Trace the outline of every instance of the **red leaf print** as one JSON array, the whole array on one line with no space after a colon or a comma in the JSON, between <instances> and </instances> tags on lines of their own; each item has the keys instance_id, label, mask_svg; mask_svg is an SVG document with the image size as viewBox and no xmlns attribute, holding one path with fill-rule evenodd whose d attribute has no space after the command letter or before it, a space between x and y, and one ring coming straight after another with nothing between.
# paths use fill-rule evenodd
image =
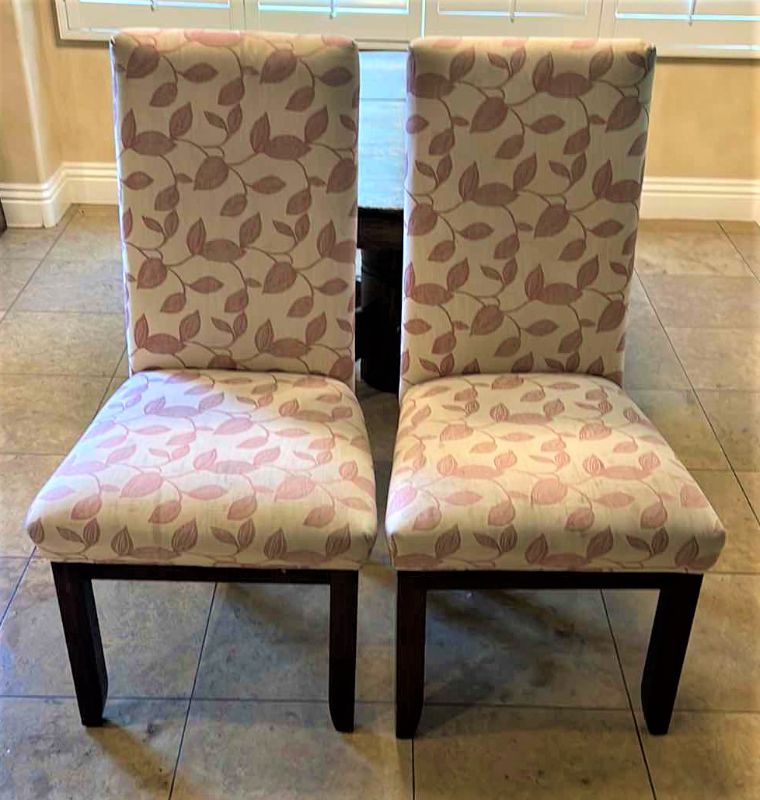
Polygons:
<instances>
[{"instance_id":1,"label":"red leaf print","mask_svg":"<svg viewBox=\"0 0 760 800\"><path fill-rule=\"evenodd\" d=\"M534 69L532 77L532 83L537 92L546 91L553 76L554 66L553 57L550 52L539 60Z\"/></svg>"},{"instance_id":2,"label":"red leaf print","mask_svg":"<svg viewBox=\"0 0 760 800\"><path fill-rule=\"evenodd\" d=\"M451 300L452 296L451 292L447 289L437 284L429 283L419 284L414 286L411 293L412 298L417 302L424 305L439 306L444 304Z\"/></svg>"},{"instance_id":3,"label":"red leaf print","mask_svg":"<svg viewBox=\"0 0 760 800\"><path fill-rule=\"evenodd\" d=\"M541 479L536 482L532 488L531 493L531 501L537 505L553 505L559 503L567 494L567 486L554 477Z\"/></svg>"},{"instance_id":4,"label":"red leaf print","mask_svg":"<svg viewBox=\"0 0 760 800\"><path fill-rule=\"evenodd\" d=\"M268 538L264 545L264 555L270 560L280 560L287 554L287 542L284 534L282 530L278 530Z\"/></svg>"},{"instance_id":5,"label":"red leaf print","mask_svg":"<svg viewBox=\"0 0 760 800\"><path fill-rule=\"evenodd\" d=\"M584 126L569 136L566 141L562 152L567 155L576 155L583 152L590 145L590 132L588 127Z\"/></svg>"},{"instance_id":6,"label":"red leaf print","mask_svg":"<svg viewBox=\"0 0 760 800\"><path fill-rule=\"evenodd\" d=\"M266 59L261 69L260 80L261 83L278 83L283 81L291 75L295 70L298 62L296 57L292 51L288 49L279 49L272 52Z\"/></svg>"},{"instance_id":7,"label":"red leaf print","mask_svg":"<svg viewBox=\"0 0 760 800\"><path fill-rule=\"evenodd\" d=\"M217 70L208 63L202 62L194 65L188 69L181 73L185 79L195 83L201 83L211 81L217 74Z\"/></svg>"},{"instance_id":8,"label":"red leaf print","mask_svg":"<svg viewBox=\"0 0 760 800\"><path fill-rule=\"evenodd\" d=\"M591 79L594 80L599 78L603 75L607 73L612 66L613 62L613 53L611 47L606 47L593 55L590 61L589 74Z\"/></svg>"},{"instance_id":9,"label":"red leaf print","mask_svg":"<svg viewBox=\"0 0 760 800\"><path fill-rule=\"evenodd\" d=\"M216 449L213 449L200 454L193 460L193 467L197 470L206 470L212 468L217 459L217 453Z\"/></svg>"},{"instance_id":10,"label":"red leaf print","mask_svg":"<svg viewBox=\"0 0 760 800\"><path fill-rule=\"evenodd\" d=\"M604 556L612 550L614 541L610 528L608 527L593 536L588 543L586 553L586 559L591 560Z\"/></svg>"},{"instance_id":11,"label":"red leaf print","mask_svg":"<svg viewBox=\"0 0 760 800\"><path fill-rule=\"evenodd\" d=\"M198 219L190 228L187 233L186 242L188 249L192 255L199 255L203 250L206 240L206 230L202 219ZM208 280L216 280L213 277ZM194 283L190 286L194 288Z\"/></svg>"},{"instance_id":12,"label":"red leaf print","mask_svg":"<svg viewBox=\"0 0 760 800\"><path fill-rule=\"evenodd\" d=\"M305 340L307 345L312 345L319 341L325 334L327 327L327 322L326 315L323 311L321 314L307 324L305 335Z\"/></svg>"},{"instance_id":13,"label":"red leaf print","mask_svg":"<svg viewBox=\"0 0 760 800\"><path fill-rule=\"evenodd\" d=\"M470 47L460 52L451 60L449 67L449 79L453 82L460 80L471 71L475 60L475 54L474 47Z\"/></svg>"},{"instance_id":14,"label":"red leaf print","mask_svg":"<svg viewBox=\"0 0 760 800\"><path fill-rule=\"evenodd\" d=\"M216 156L208 156L201 164L195 176L194 185L194 190L209 190L217 188L227 179L229 172L229 168L223 158Z\"/></svg>"},{"instance_id":15,"label":"red leaf print","mask_svg":"<svg viewBox=\"0 0 760 800\"><path fill-rule=\"evenodd\" d=\"M221 216L238 216L245 210L247 203L247 199L245 194L239 193L228 198L223 205L220 212Z\"/></svg>"},{"instance_id":16,"label":"red leaf print","mask_svg":"<svg viewBox=\"0 0 760 800\"><path fill-rule=\"evenodd\" d=\"M307 354L308 349L304 343L298 340L291 338L282 338L273 342L270 348L270 352L274 355L286 358L299 358Z\"/></svg>"},{"instance_id":17,"label":"red leaf print","mask_svg":"<svg viewBox=\"0 0 760 800\"><path fill-rule=\"evenodd\" d=\"M633 96L627 96L620 99L611 113L608 119L606 127L606 131L614 131L623 129L631 126L638 119L641 109L641 104L637 97Z\"/></svg>"},{"instance_id":18,"label":"red leaf print","mask_svg":"<svg viewBox=\"0 0 760 800\"><path fill-rule=\"evenodd\" d=\"M430 99L443 97L449 94L453 90L454 86L445 76L435 73L424 73L415 77L413 83L411 91L417 97Z\"/></svg>"},{"instance_id":19,"label":"red leaf print","mask_svg":"<svg viewBox=\"0 0 760 800\"><path fill-rule=\"evenodd\" d=\"M281 261L274 264L269 270L265 278L262 291L266 294L276 294L284 292L292 286L297 277L297 273L291 264L285 261Z\"/></svg>"},{"instance_id":20,"label":"red leaf print","mask_svg":"<svg viewBox=\"0 0 760 800\"><path fill-rule=\"evenodd\" d=\"M680 502L682 507L689 508L701 508L708 507L709 503L701 490L695 485L684 484L681 488L680 493Z\"/></svg>"},{"instance_id":21,"label":"red leaf print","mask_svg":"<svg viewBox=\"0 0 760 800\"><path fill-rule=\"evenodd\" d=\"M227 83L220 89L217 100L218 104L224 106L237 104L241 100L245 93L245 88L242 78L239 77Z\"/></svg>"},{"instance_id":22,"label":"red leaf print","mask_svg":"<svg viewBox=\"0 0 760 800\"><path fill-rule=\"evenodd\" d=\"M454 527L440 535L436 540L435 545L435 554L437 559L443 559L452 555L461 547L461 536L458 529L455 525Z\"/></svg>"},{"instance_id":23,"label":"red leaf print","mask_svg":"<svg viewBox=\"0 0 760 800\"><path fill-rule=\"evenodd\" d=\"M209 294L217 291L223 287L223 285L219 280L212 276L204 276L187 285L195 291L204 294Z\"/></svg>"},{"instance_id":24,"label":"red leaf print","mask_svg":"<svg viewBox=\"0 0 760 800\"><path fill-rule=\"evenodd\" d=\"M196 311L191 314L183 318L180 324L179 330L180 338L183 342L189 340L196 336L200 330L201 324L200 313Z\"/></svg>"},{"instance_id":25,"label":"red leaf print","mask_svg":"<svg viewBox=\"0 0 760 800\"><path fill-rule=\"evenodd\" d=\"M131 149L142 155L151 156L161 156L165 155L174 149L175 143L164 134L158 131L146 131L135 136L131 144Z\"/></svg>"},{"instance_id":26,"label":"red leaf print","mask_svg":"<svg viewBox=\"0 0 760 800\"><path fill-rule=\"evenodd\" d=\"M482 101L478 107L472 119L470 126L470 131L475 133L492 131L503 123L506 118L508 111L508 107L501 97L490 97Z\"/></svg>"},{"instance_id":27,"label":"red leaf print","mask_svg":"<svg viewBox=\"0 0 760 800\"><path fill-rule=\"evenodd\" d=\"M356 178L356 165L353 159L345 158L339 161L332 169L328 178L327 189L327 193L336 193L345 191L354 185Z\"/></svg>"},{"instance_id":28,"label":"red leaf print","mask_svg":"<svg viewBox=\"0 0 760 800\"><path fill-rule=\"evenodd\" d=\"M141 289L152 289L162 284L166 279L168 272L163 262L157 258L149 258L143 262L138 272L137 281L137 287Z\"/></svg>"},{"instance_id":29,"label":"red leaf print","mask_svg":"<svg viewBox=\"0 0 760 800\"><path fill-rule=\"evenodd\" d=\"M581 296L581 292L575 287L569 284L563 283L552 283L545 286L538 295L538 300L543 303L553 305L569 305L575 301Z\"/></svg>"},{"instance_id":30,"label":"red leaf print","mask_svg":"<svg viewBox=\"0 0 760 800\"><path fill-rule=\"evenodd\" d=\"M432 206L425 204L417 204L410 214L407 225L407 231L410 236L424 235L430 232L435 226L438 218L436 213Z\"/></svg>"},{"instance_id":31,"label":"red leaf print","mask_svg":"<svg viewBox=\"0 0 760 800\"><path fill-rule=\"evenodd\" d=\"M662 502L659 501L650 505L641 512L640 523L643 529L650 529L659 528L664 525L667 520L668 516L667 510Z\"/></svg>"},{"instance_id":32,"label":"red leaf print","mask_svg":"<svg viewBox=\"0 0 760 800\"><path fill-rule=\"evenodd\" d=\"M525 555L526 562L530 564L539 563L548 555L549 549L544 535L542 535L532 541L530 545L526 548Z\"/></svg>"},{"instance_id":33,"label":"red leaf print","mask_svg":"<svg viewBox=\"0 0 760 800\"><path fill-rule=\"evenodd\" d=\"M623 229L623 225L617 220L608 219L601 223L590 229L591 233L601 238L608 238L617 234Z\"/></svg>"},{"instance_id":34,"label":"red leaf print","mask_svg":"<svg viewBox=\"0 0 760 800\"><path fill-rule=\"evenodd\" d=\"M214 432L215 435L232 435L241 433L250 429L254 424L252 420L247 417L233 417L226 420L217 427Z\"/></svg>"},{"instance_id":35,"label":"red leaf print","mask_svg":"<svg viewBox=\"0 0 760 800\"><path fill-rule=\"evenodd\" d=\"M214 485L204 485L184 493L195 499L206 500L214 500L225 495L227 490L220 486Z\"/></svg>"},{"instance_id":36,"label":"red leaf print","mask_svg":"<svg viewBox=\"0 0 760 800\"><path fill-rule=\"evenodd\" d=\"M303 111L310 107L314 99L315 95L314 88L309 85L297 89L290 97L286 105L286 109L294 111Z\"/></svg>"},{"instance_id":37,"label":"red leaf print","mask_svg":"<svg viewBox=\"0 0 760 800\"><path fill-rule=\"evenodd\" d=\"M225 302L224 310L228 313L238 313L247 307L249 301L247 289L242 288L229 296Z\"/></svg>"},{"instance_id":38,"label":"red leaf print","mask_svg":"<svg viewBox=\"0 0 760 800\"><path fill-rule=\"evenodd\" d=\"M524 138L523 134L515 134L504 140L495 154L496 158L503 159L513 159L521 152L524 145Z\"/></svg>"},{"instance_id":39,"label":"red leaf print","mask_svg":"<svg viewBox=\"0 0 760 800\"><path fill-rule=\"evenodd\" d=\"M307 120L304 127L304 140L310 143L318 139L323 135L327 128L329 119L327 108L323 108L311 115Z\"/></svg>"},{"instance_id":40,"label":"red leaf print","mask_svg":"<svg viewBox=\"0 0 760 800\"><path fill-rule=\"evenodd\" d=\"M537 158L535 153L519 163L515 169L513 175L513 186L516 192L524 188L531 183L535 176L537 171Z\"/></svg>"},{"instance_id":41,"label":"red leaf print","mask_svg":"<svg viewBox=\"0 0 760 800\"><path fill-rule=\"evenodd\" d=\"M579 289L582 289L592 284L597 278L599 271L599 265L598 258L596 255L594 258L584 263L578 272L576 284Z\"/></svg>"},{"instance_id":42,"label":"red leaf print","mask_svg":"<svg viewBox=\"0 0 760 800\"><path fill-rule=\"evenodd\" d=\"M417 133L425 129L429 124L428 120L419 115L414 114L407 119L406 126L406 132L412 134Z\"/></svg>"},{"instance_id":43,"label":"red leaf print","mask_svg":"<svg viewBox=\"0 0 760 800\"><path fill-rule=\"evenodd\" d=\"M459 231L460 235L469 240L478 240L486 238L493 232L493 228L488 224L481 222L476 222L468 225L463 229Z\"/></svg>"},{"instance_id":44,"label":"red leaf print","mask_svg":"<svg viewBox=\"0 0 760 800\"><path fill-rule=\"evenodd\" d=\"M470 330L472 335L486 335L492 333L500 327L504 319L504 313L498 306L492 305L488 305L480 308L473 319Z\"/></svg>"},{"instance_id":45,"label":"red leaf print","mask_svg":"<svg viewBox=\"0 0 760 800\"><path fill-rule=\"evenodd\" d=\"M135 171L126 177L123 182L127 187L133 190L140 190L147 187L153 183L153 178L144 172L140 171Z\"/></svg>"},{"instance_id":46,"label":"red leaf print","mask_svg":"<svg viewBox=\"0 0 760 800\"><path fill-rule=\"evenodd\" d=\"M197 544L198 533L195 518L176 529L171 540L171 547L176 552L183 552L191 549Z\"/></svg>"},{"instance_id":47,"label":"red leaf print","mask_svg":"<svg viewBox=\"0 0 760 800\"><path fill-rule=\"evenodd\" d=\"M570 220L570 215L566 207L560 204L555 204L545 208L541 214L536 224L534 233L536 237L547 237L556 235L566 228Z\"/></svg>"},{"instance_id":48,"label":"red leaf print","mask_svg":"<svg viewBox=\"0 0 760 800\"><path fill-rule=\"evenodd\" d=\"M185 135L191 129L193 118L192 105L188 102L172 113L169 124L169 133L172 138L179 138Z\"/></svg>"},{"instance_id":49,"label":"red leaf print","mask_svg":"<svg viewBox=\"0 0 760 800\"><path fill-rule=\"evenodd\" d=\"M501 526L511 523L515 516L515 510L511 500L507 500L491 507L488 514L488 525Z\"/></svg>"},{"instance_id":50,"label":"red leaf print","mask_svg":"<svg viewBox=\"0 0 760 800\"><path fill-rule=\"evenodd\" d=\"M277 136L268 140L264 145L263 149L266 154L271 158L279 160L298 160L307 154L310 150L309 146L303 141L295 136L286 134Z\"/></svg>"},{"instance_id":51,"label":"red leaf print","mask_svg":"<svg viewBox=\"0 0 760 800\"><path fill-rule=\"evenodd\" d=\"M463 171L458 184L458 189L460 196L463 200L467 200L471 198L478 187L479 183L479 170L475 161L470 166Z\"/></svg>"},{"instance_id":52,"label":"red leaf print","mask_svg":"<svg viewBox=\"0 0 760 800\"><path fill-rule=\"evenodd\" d=\"M330 523L333 519L335 515L335 508L331 505L322 505L314 508L308 513L304 520L303 524L308 526L321 528Z\"/></svg>"},{"instance_id":53,"label":"red leaf print","mask_svg":"<svg viewBox=\"0 0 760 800\"><path fill-rule=\"evenodd\" d=\"M576 73L566 72L554 76L550 81L548 87L549 94L555 97L566 98L582 96L592 89L592 83L584 76Z\"/></svg>"},{"instance_id":54,"label":"red leaf print","mask_svg":"<svg viewBox=\"0 0 760 800\"><path fill-rule=\"evenodd\" d=\"M150 516L148 521L158 524L164 524L175 520L180 514L182 507L180 502L176 500L170 500L155 506Z\"/></svg>"},{"instance_id":55,"label":"red leaf print","mask_svg":"<svg viewBox=\"0 0 760 800\"><path fill-rule=\"evenodd\" d=\"M125 149L131 148L136 134L136 122L134 112L130 109L124 117L121 126L121 138L122 144Z\"/></svg>"},{"instance_id":56,"label":"red leaf print","mask_svg":"<svg viewBox=\"0 0 760 800\"><path fill-rule=\"evenodd\" d=\"M154 46L142 45L138 45L131 53L126 66L126 78L142 78L154 72L160 60L159 53Z\"/></svg>"},{"instance_id":57,"label":"red leaf print","mask_svg":"<svg viewBox=\"0 0 760 800\"><path fill-rule=\"evenodd\" d=\"M541 134L546 134L554 132L562 128L566 122L555 114L551 114L542 117L529 124L528 127L535 132Z\"/></svg>"},{"instance_id":58,"label":"red leaf print","mask_svg":"<svg viewBox=\"0 0 760 800\"><path fill-rule=\"evenodd\" d=\"M314 490L315 486L314 482L310 479L304 476L287 476L279 485L276 490L275 495L275 500L297 500L307 496Z\"/></svg>"},{"instance_id":59,"label":"red leaf print","mask_svg":"<svg viewBox=\"0 0 760 800\"><path fill-rule=\"evenodd\" d=\"M451 493L442 499L451 504L463 506L476 504L483 497L479 494L471 491L463 490Z\"/></svg>"},{"instance_id":60,"label":"red leaf print","mask_svg":"<svg viewBox=\"0 0 760 800\"><path fill-rule=\"evenodd\" d=\"M619 508L626 507L631 504L634 500L633 496L624 492L618 491L612 491L614 492L607 493L599 497L595 498L595 502L603 506L611 508Z\"/></svg>"},{"instance_id":61,"label":"red leaf print","mask_svg":"<svg viewBox=\"0 0 760 800\"><path fill-rule=\"evenodd\" d=\"M589 508L579 508L569 514L566 520L565 527L566 530L581 532L586 530L593 525L595 518L593 511Z\"/></svg>"},{"instance_id":62,"label":"red leaf print","mask_svg":"<svg viewBox=\"0 0 760 800\"><path fill-rule=\"evenodd\" d=\"M352 73L344 67L340 66L337 66L330 69L320 76L320 80L324 83L329 86L335 87L343 85L351 81L353 77Z\"/></svg>"},{"instance_id":63,"label":"red leaf print","mask_svg":"<svg viewBox=\"0 0 760 800\"><path fill-rule=\"evenodd\" d=\"M533 300L537 299L544 287L544 274L541 266L539 265L529 273L525 280L524 288L526 296L529 300Z\"/></svg>"},{"instance_id":64,"label":"red leaf print","mask_svg":"<svg viewBox=\"0 0 760 800\"><path fill-rule=\"evenodd\" d=\"M615 203L623 203L634 202L639 199L641 191L641 186L637 181L631 180L623 180L612 184L607 188L604 194L605 199Z\"/></svg>"},{"instance_id":65,"label":"red leaf print","mask_svg":"<svg viewBox=\"0 0 760 800\"><path fill-rule=\"evenodd\" d=\"M688 567L692 562L696 560L699 554L699 546L695 537L691 537L678 551L675 557L675 564L679 567Z\"/></svg>"},{"instance_id":66,"label":"red leaf print","mask_svg":"<svg viewBox=\"0 0 760 800\"><path fill-rule=\"evenodd\" d=\"M387 513L390 515L399 511L409 505L417 497L417 491L414 487L406 485L392 494L389 500Z\"/></svg>"},{"instance_id":67,"label":"red leaf print","mask_svg":"<svg viewBox=\"0 0 760 800\"><path fill-rule=\"evenodd\" d=\"M227 518L231 520L241 520L249 518L256 510L258 506L257 499L255 494L250 494L239 498L232 503L229 508L227 514Z\"/></svg>"},{"instance_id":68,"label":"red leaf print","mask_svg":"<svg viewBox=\"0 0 760 800\"><path fill-rule=\"evenodd\" d=\"M129 497L133 498L146 496L156 491L163 483L163 479L159 473L155 472L137 474L125 484L120 493L120 497Z\"/></svg>"},{"instance_id":69,"label":"red leaf print","mask_svg":"<svg viewBox=\"0 0 760 800\"><path fill-rule=\"evenodd\" d=\"M133 542L126 527L124 527L115 534L111 541L111 549L119 556L125 556L129 555L133 552L134 548Z\"/></svg>"},{"instance_id":70,"label":"red leaf print","mask_svg":"<svg viewBox=\"0 0 760 800\"><path fill-rule=\"evenodd\" d=\"M157 354L167 354L172 355L178 352L184 348L184 344L180 340L173 336L168 334L155 334L147 337L144 347L150 352Z\"/></svg>"},{"instance_id":71,"label":"red leaf print","mask_svg":"<svg viewBox=\"0 0 760 800\"><path fill-rule=\"evenodd\" d=\"M597 332L601 332L613 330L619 327L622 323L625 317L626 307L622 301L618 300L613 300L605 308L600 317L596 327Z\"/></svg>"},{"instance_id":72,"label":"red leaf print","mask_svg":"<svg viewBox=\"0 0 760 800\"><path fill-rule=\"evenodd\" d=\"M72 506L71 515L71 520L80 520L89 519L95 516L99 511L102 506L101 498L99 494L94 494L80 500Z\"/></svg>"}]
</instances>

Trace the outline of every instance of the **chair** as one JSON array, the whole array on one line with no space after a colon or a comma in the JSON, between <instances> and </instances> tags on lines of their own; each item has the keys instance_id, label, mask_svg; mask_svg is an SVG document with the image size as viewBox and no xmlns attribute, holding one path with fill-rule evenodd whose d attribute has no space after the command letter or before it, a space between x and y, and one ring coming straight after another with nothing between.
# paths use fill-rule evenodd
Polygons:
<instances>
[{"instance_id":1,"label":"chair","mask_svg":"<svg viewBox=\"0 0 760 800\"><path fill-rule=\"evenodd\" d=\"M376 528L375 484L364 417L353 393L354 285L358 63L356 46L348 40L178 30L122 32L112 41L128 347L131 376L107 403L32 504L27 521L29 535L52 566L82 723L100 725L107 691L106 672L91 583L93 579L257 582L330 585L329 706L337 730L353 730L358 570L372 550Z\"/></svg>"},{"instance_id":2,"label":"chair","mask_svg":"<svg viewBox=\"0 0 760 800\"><path fill-rule=\"evenodd\" d=\"M400 416L386 518L391 556L398 573L396 707L398 737L413 737L423 705L426 595L430 590L504 588L658 588L659 598L642 684L643 710L651 733L667 733L704 570L715 563L726 535L699 487L648 419L621 390L627 301L633 266L655 52L643 42L465 39L415 41L408 60L407 182Z\"/></svg>"}]
</instances>

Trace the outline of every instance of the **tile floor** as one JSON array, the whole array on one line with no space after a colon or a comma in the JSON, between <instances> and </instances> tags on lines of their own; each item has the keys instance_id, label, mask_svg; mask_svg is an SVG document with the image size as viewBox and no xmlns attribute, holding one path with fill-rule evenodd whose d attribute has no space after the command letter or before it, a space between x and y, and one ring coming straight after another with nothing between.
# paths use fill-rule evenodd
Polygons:
<instances>
[{"instance_id":1,"label":"tile floor","mask_svg":"<svg viewBox=\"0 0 760 800\"><path fill-rule=\"evenodd\" d=\"M627 798L748 800L760 796L760 230L751 224L649 222L641 230L629 336L627 386L690 466L729 527L728 545L716 571L707 576L670 736L650 738L640 720L638 685L655 598L652 594L619 592L534 592L433 595L430 605L427 702L418 738L412 744L393 737L393 584L382 539L361 578L357 732L345 737L333 731L326 708L325 588L100 583L95 586L111 681L106 727L88 732L79 723L49 568L20 530L26 504L108 395L125 377L116 213L111 208L73 208L55 230L10 232L0 238L0 798L19 798L347 798L478 798ZM386 492L396 417L395 399L360 386L382 493Z\"/></svg>"}]
</instances>

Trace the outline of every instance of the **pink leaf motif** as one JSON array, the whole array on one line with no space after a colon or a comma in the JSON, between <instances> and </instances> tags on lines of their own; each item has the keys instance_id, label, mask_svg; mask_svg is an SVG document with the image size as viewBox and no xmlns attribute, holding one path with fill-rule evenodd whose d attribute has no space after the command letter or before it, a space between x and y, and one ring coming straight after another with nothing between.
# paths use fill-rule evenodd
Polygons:
<instances>
[{"instance_id":1,"label":"pink leaf motif","mask_svg":"<svg viewBox=\"0 0 760 800\"><path fill-rule=\"evenodd\" d=\"M303 476L287 476L279 485L276 490L275 495L275 500L297 500L307 496L314 490L315 484L310 478Z\"/></svg>"},{"instance_id":2,"label":"pink leaf motif","mask_svg":"<svg viewBox=\"0 0 760 800\"><path fill-rule=\"evenodd\" d=\"M172 549L176 552L185 552L195 547L198 537L197 525L194 519L178 527L174 533L171 542Z\"/></svg>"},{"instance_id":3,"label":"pink leaf motif","mask_svg":"<svg viewBox=\"0 0 760 800\"><path fill-rule=\"evenodd\" d=\"M435 543L435 555L437 559L444 559L454 554L461 547L461 536L458 527L454 527L438 536Z\"/></svg>"},{"instance_id":4,"label":"pink leaf motif","mask_svg":"<svg viewBox=\"0 0 760 800\"><path fill-rule=\"evenodd\" d=\"M561 502L567 494L567 486L556 478L553 477L541 479L534 484L531 490L531 501L537 505L553 505Z\"/></svg>"},{"instance_id":5,"label":"pink leaf motif","mask_svg":"<svg viewBox=\"0 0 760 800\"><path fill-rule=\"evenodd\" d=\"M130 479L124 486L120 493L120 497L128 497L132 498L143 497L151 494L161 487L163 480L162 476L156 472L148 472L139 474Z\"/></svg>"},{"instance_id":6,"label":"pink leaf motif","mask_svg":"<svg viewBox=\"0 0 760 800\"><path fill-rule=\"evenodd\" d=\"M482 495L468 490L461 490L452 493L443 498L447 502L453 505L466 506L475 504L482 499Z\"/></svg>"},{"instance_id":7,"label":"pink leaf motif","mask_svg":"<svg viewBox=\"0 0 760 800\"><path fill-rule=\"evenodd\" d=\"M684 484L681 488L679 495L681 506L687 508L704 508L710 506L705 496L698 486L689 484Z\"/></svg>"},{"instance_id":8,"label":"pink leaf motif","mask_svg":"<svg viewBox=\"0 0 760 800\"><path fill-rule=\"evenodd\" d=\"M565 527L566 530L581 532L586 530L592 526L596 517L591 509L586 507L577 509L569 514L566 520Z\"/></svg>"},{"instance_id":9,"label":"pink leaf motif","mask_svg":"<svg viewBox=\"0 0 760 800\"><path fill-rule=\"evenodd\" d=\"M160 55L154 46L144 45L138 45L131 53L126 66L126 78L143 78L155 71L160 59Z\"/></svg>"},{"instance_id":10,"label":"pink leaf motif","mask_svg":"<svg viewBox=\"0 0 760 800\"><path fill-rule=\"evenodd\" d=\"M417 495L417 490L412 486L406 485L392 494L389 500L388 507L388 514L390 515L401 510L413 502Z\"/></svg>"},{"instance_id":11,"label":"pink leaf motif","mask_svg":"<svg viewBox=\"0 0 760 800\"><path fill-rule=\"evenodd\" d=\"M335 508L331 505L322 505L311 509L305 518L303 524L308 526L321 528L330 523L333 519L335 515Z\"/></svg>"},{"instance_id":12,"label":"pink leaf motif","mask_svg":"<svg viewBox=\"0 0 760 800\"><path fill-rule=\"evenodd\" d=\"M297 278L297 273L289 261L280 261L272 265L265 278L262 291L266 294L278 294L284 292L292 286Z\"/></svg>"},{"instance_id":13,"label":"pink leaf motif","mask_svg":"<svg viewBox=\"0 0 760 800\"><path fill-rule=\"evenodd\" d=\"M149 517L148 521L157 524L163 524L174 521L180 514L182 507L180 502L176 500L170 500L156 506Z\"/></svg>"},{"instance_id":14,"label":"pink leaf motif","mask_svg":"<svg viewBox=\"0 0 760 800\"><path fill-rule=\"evenodd\" d=\"M641 513L640 522L642 528L647 529L659 528L664 525L668 518L668 513L662 501L658 501L644 509Z\"/></svg>"},{"instance_id":15,"label":"pink leaf motif","mask_svg":"<svg viewBox=\"0 0 760 800\"><path fill-rule=\"evenodd\" d=\"M72 506L71 515L71 520L80 520L89 519L93 517L98 513L102 506L102 501L99 494L94 494L80 500Z\"/></svg>"},{"instance_id":16,"label":"pink leaf motif","mask_svg":"<svg viewBox=\"0 0 760 800\"><path fill-rule=\"evenodd\" d=\"M525 561L530 564L541 563L548 554L549 550L545 536L542 534L531 542L525 551Z\"/></svg>"},{"instance_id":17,"label":"pink leaf motif","mask_svg":"<svg viewBox=\"0 0 760 800\"><path fill-rule=\"evenodd\" d=\"M481 102L474 114L470 126L470 131L474 133L478 133L491 131L500 126L506 118L508 111L508 107L501 97L489 97Z\"/></svg>"},{"instance_id":18,"label":"pink leaf motif","mask_svg":"<svg viewBox=\"0 0 760 800\"><path fill-rule=\"evenodd\" d=\"M555 204L547 207L543 210L535 226L534 233L535 237L547 237L554 236L564 230L567 226L570 219L570 215L566 207L561 204Z\"/></svg>"},{"instance_id":19,"label":"pink leaf motif","mask_svg":"<svg viewBox=\"0 0 760 800\"><path fill-rule=\"evenodd\" d=\"M511 500L507 500L490 507L488 515L488 525L499 526L507 525L512 522L515 516L515 510Z\"/></svg>"},{"instance_id":20,"label":"pink leaf motif","mask_svg":"<svg viewBox=\"0 0 760 800\"><path fill-rule=\"evenodd\" d=\"M235 500L229 507L227 514L227 518L231 520L241 520L246 519L253 515L258 506L256 494L252 493Z\"/></svg>"},{"instance_id":21,"label":"pink leaf motif","mask_svg":"<svg viewBox=\"0 0 760 800\"><path fill-rule=\"evenodd\" d=\"M435 506L431 506L418 513L411 527L415 530L431 530L438 526L441 521L442 517L440 510Z\"/></svg>"},{"instance_id":22,"label":"pink leaf motif","mask_svg":"<svg viewBox=\"0 0 760 800\"><path fill-rule=\"evenodd\" d=\"M344 158L335 164L330 173L327 183L327 193L337 193L345 191L355 184L357 171L355 161L349 158Z\"/></svg>"},{"instance_id":23,"label":"pink leaf motif","mask_svg":"<svg viewBox=\"0 0 760 800\"><path fill-rule=\"evenodd\" d=\"M289 49L277 49L270 54L266 59L261 69L260 80L261 83L278 83L283 81L287 78L295 71L297 64L297 59L293 52Z\"/></svg>"}]
</instances>

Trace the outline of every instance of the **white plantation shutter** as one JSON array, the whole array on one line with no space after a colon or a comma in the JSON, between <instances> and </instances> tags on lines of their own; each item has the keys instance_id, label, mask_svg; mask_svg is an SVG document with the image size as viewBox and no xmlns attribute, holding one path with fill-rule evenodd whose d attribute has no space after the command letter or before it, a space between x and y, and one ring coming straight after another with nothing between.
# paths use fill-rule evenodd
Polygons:
<instances>
[{"instance_id":1,"label":"white plantation shutter","mask_svg":"<svg viewBox=\"0 0 760 800\"><path fill-rule=\"evenodd\" d=\"M102 39L119 29L130 27L143 27L156 28L177 27L234 29L244 27L244 0L56 0L59 23L62 38L93 39Z\"/></svg>"},{"instance_id":2,"label":"white plantation shutter","mask_svg":"<svg viewBox=\"0 0 760 800\"><path fill-rule=\"evenodd\" d=\"M364 42L406 42L420 33L422 0L248 0L249 16L249 26L257 29L301 33L324 33L348 36Z\"/></svg>"},{"instance_id":3,"label":"white plantation shutter","mask_svg":"<svg viewBox=\"0 0 760 800\"><path fill-rule=\"evenodd\" d=\"M760 57L760 0L613 0L614 6L609 22L611 35L625 37L633 36L652 40L657 46L662 55Z\"/></svg>"},{"instance_id":4,"label":"white plantation shutter","mask_svg":"<svg viewBox=\"0 0 760 800\"><path fill-rule=\"evenodd\" d=\"M601 12L603 4L602 0L426 0L425 35L434 35L560 36L590 38L598 36Z\"/></svg>"}]
</instances>

